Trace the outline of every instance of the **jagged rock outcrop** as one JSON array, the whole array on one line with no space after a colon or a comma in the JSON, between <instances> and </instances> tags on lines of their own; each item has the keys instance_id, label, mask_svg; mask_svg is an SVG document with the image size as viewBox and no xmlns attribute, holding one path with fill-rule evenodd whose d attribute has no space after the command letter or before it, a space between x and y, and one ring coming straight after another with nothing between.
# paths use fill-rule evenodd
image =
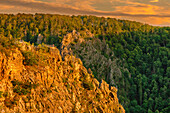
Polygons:
<instances>
[{"instance_id":1,"label":"jagged rock outcrop","mask_svg":"<svg viewBox=\"0 0 170 113\"><path fill-rule=\"evenodd\" d=\"M53 47L38 47L35 49L34 47L27 44L21 43L18 47L11 49L9 56L2 52L0 52L0 112L15 113L13 112L29 113L27 112L37 113L41 112L58 113L67 112L65 113L76 112L80 113L85 112L95 112L118 113L123 113L125 112L122 106L119 104L117 96L117 89L114 87L110 87L104 80L100 83L95 79L91 73L89 73L83 65L80 59L68 54L62 53L66 55L64 55L64 61L63 61L59 50Z\"/></svg>"},{"instance_id":2,"label":"jagged rock outcrop","mask_svg":"<svg viewBox=\"0 0 170 113\"><path fill-rule=\"evenodd\" d=\"M37 44L41 44L43 39L43 37L40 33L37 38Z\"/></svg>"},{"instance_id":3,"label":"jagged rock outcrop","mask_svg":"<svg viewBox=\"0 0 170 113\"><path fill-rule=\"evenodd\" d=\"M61 53L61 54L63 57L67 54L71 54L72 53L71 48L68 48L68 45L73 42L75 41L80 43L85 40L82 38L81 39L80 33L79 33L74 30L73 31L72 33L69 33L65 36L64 37L62 41L61 48L60 47Z\"/></svg>"},{"instance_id":4,"label":"jagged rock outcrop","mask_svg":"<svg viewBox=\"0 0 170 113\"><path fill-rule=\"evenodd\" d=\"M114 57L114 53L110 50L106 44L98 39L94 39L90 40L85 41L87 42L82 43L78 43L75 45L71 45L70 48L72 48L73 53L79 57L81 58L84 63L85 66L92 69L92 70L95 74L98 79L104 79L108 81L110 85L116 85L115 82L119 81L119 80L122 76L121 77L121 72L116 63L117 61L118 60Z\"/></svg>"},{"instance_id":5,"label":"jagged rock outcrop","mask_svg":"<svg viewBox=\"0 0 170 113\"><path fill-rule=\"evenodd\" d=\"M103 41L103 42L93 36L90 32L86 31L83 33L79 33L75 31L72 31L74 32L68 34L64 37L62 42L61 51L63 51L63 53L72 54L76 55L78 57L83 61L85 66L92 69L93 73L95 73L96 77L99 79L105 79L111 85L116 85L115 81L116 82L117 82L122 78L120 69L118 67L116 64L117 60L114 55L113 51L109 48L105 41ZM85 34L85 36L81 38L81 34Z\"/></svg>"},{"instance_id":6,"label":"jagged rock outcrop","mask_svg":"<svg viewBox=\"0 0 170 113\"><path fill-rule=\"evenodd\" d=\"M61 43L64 44L65 50L70 50L66 52L70 54L71 55L73 55L81 59L83 63L83 65L87 68L89 73L93 73L96 79L97 78L100 82L102 79L106 81L109 85L114 86L119 89L119 95L120 101L122 105L126 106L129 101L125 101L125 91L128 92L130 88L129 82L128 84L126 80L125 81L124 75L122 76L126 70L128 73L128 70L122 67L121 68L122 63L120 60L115 57L113 50L110 49L103 37L103 40L98 39L100 38L95 38L90 32L86 31L81 31L80 33L73 31L77 34L79 34L79 36L75 38L74 33L69 33L71 34L69 38L65 37L64 36L64 40L68 43L65 43L64 41ZM82 40L81 42L76 40Z\"/></svg>"}]
</instances>

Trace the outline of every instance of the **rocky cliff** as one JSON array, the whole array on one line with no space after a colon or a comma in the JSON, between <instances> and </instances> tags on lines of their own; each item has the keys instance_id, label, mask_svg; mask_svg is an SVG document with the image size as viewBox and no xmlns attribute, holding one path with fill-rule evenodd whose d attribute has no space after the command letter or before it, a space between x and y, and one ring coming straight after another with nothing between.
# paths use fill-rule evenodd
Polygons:
<instances>
[{"instance_id":1,"label":"rocky cliff","mask_svg":"<svg viewBox=\"0 0 170 113\"><path fill-rule=\"evenodd\" d=\"M122 104L125 106L130 102L125 100L125 95L124 95L130 88L129 82L128 84L127 82L122 75L123 72L128 70L120 66L121 64L120 60L115 57L114 53L109 47L106 43L105 40L101 40L95 37L92 33L87 30L81 31L82 32L77 32L74 30L73 32L69 33L63 38L61 47L62 53L62 55L67 54L72 54L79 58L80 58L83 63L83 64L88 70L90 72L94 74L95 78L97 78L99 81L104 80L110 85L119 88L119 96L121 104Z\"/></svg>"},{"instance_id":2,"label":"rocky cliff","mask_svg":"<svg viewBox=\"0 0 170 113\"><path fill-rule=\"evenodd\" d=\"M63 51L62 56L64 52L66 54L73 54L80 58L83 62L86 67L91 69L95 75L99 80L104 79L111 85L116 85L121 78L122 78L120 69L121 68L116 65L117 61L116 57L115 57L113 52L108 46L105 41L102 41L96 38L88 31L84 31L83 33L78 33L80 32L73 31L73 32L66 35L63 39L61 49ZM81 36L81 34L85 34L85 36Z\"/></svg>"},{"instance_id":3,"label":"rocky cliff","mask_svg":"<svg viewBox=\"0 0 170 113\"><path fill-rule=\"evenodd\" d=\"M66 54L62 57L59 50L53 47L41 47L43 46L34 47L31 45L24 43L19 43L18 47L8 48L8 54L0 51L0 112L14 113L15 112L27 113L30 112L34 113L38 112L63 113L77 112L80 113L84 112L117 113L125 113L124 108L119 104L117 96L117 90L115 87L111 87L104 81L99 82L93 77L92 73L89 73L83 65L81 60L72 55Z\"/></svg>"}]
</instances>

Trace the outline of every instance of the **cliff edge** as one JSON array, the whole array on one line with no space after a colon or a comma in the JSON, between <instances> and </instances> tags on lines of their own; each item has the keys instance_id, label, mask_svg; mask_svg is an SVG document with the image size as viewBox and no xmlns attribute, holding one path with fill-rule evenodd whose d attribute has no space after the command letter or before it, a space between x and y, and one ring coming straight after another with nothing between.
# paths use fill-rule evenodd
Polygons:
<instances>
[{"instance_id":1,"label":"cliff edge","mask_svg":"<svg viewBox=\"0 0 170 113\"><path fill-rule=\"evenodd\" d=\"M63 112L67 113L74 112L83 113L81 112L119 113L125 113L124 108L119 104L117 96L117 90L115 87L111 87L104 81L99 82L94 78L92 74L88 72L81 62L81 60L72 55L66 54L64 55L64 59L63 61L59 51L56 47L51 47L41 46L35 47L27 43L23 42L18 44L17 47L9 48L5 48L5 51L9 51L7 52L1 51L0 54L0 112L5 112L12 113L17 112L26 113L33 112L31 113L41 112L58 113Z\"/></svg>"}]
</instances>

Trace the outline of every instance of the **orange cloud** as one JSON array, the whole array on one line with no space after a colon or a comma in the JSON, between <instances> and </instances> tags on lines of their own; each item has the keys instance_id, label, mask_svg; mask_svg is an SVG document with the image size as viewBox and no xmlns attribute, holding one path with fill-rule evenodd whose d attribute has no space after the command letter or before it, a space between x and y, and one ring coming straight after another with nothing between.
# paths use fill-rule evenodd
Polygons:
<instances>
[{"instance_id":1,"label":"orange cloud","mask_svg":"<svg viewBox=\"0 0 170 113\"><path fill-rule=\"evenodd\" d=\"M120 19L125 19L132 20L133 22L133 20L144 23L152 25L158 25L156 26L161 25L162 27L162 25L166 26L170 26L170 18L169 17L165 18L157 17L146 17L148 18L144 17L134 17L136 18L132 17L120 17Z\"/></svg>"},{"instance_id":2,"label":"orange cloud","mask_svg":"<svg viewBox=\"0 0 170 113\"><path fill-rule=\"evenodd\" d=\"M31 0L0 0L0 4L5 7L2 9L1 7L0 12L1 13L49 13L53 14L60 13L58 14L79 15L88 15L103 16L120 18L133 20L143 22L148 22L151 24L168 24L170 27L169 18L170 20L170 15L169 8L166 9L160 6L156 6L147 4L141 4L143 3L125 1L115 0L113 1L118 1L123 4L127 4L120 6L120 5L113 7L116 9L113 11L106 11L96 10L92 3L97 3L97 0L57 0L59 2L49 2L51 3L46 2ZM98 0L101 4L105 1L103 0ZM111 0L104 0L106 1L112 4ZM9 6L13 8L8 8L4 6ZM59 3L63 1L65 2L61 3ZM52 1L54 0L49 0Z\"/></svg>"},{"instance_id":3,"label":"orange cloud","mask_svg":"<svg viewBox=\"0 0 170 113\"><path fill-rule=\"evenodd\" d=\"M65 0L65 4L67 4L73 7L84 10L93 10L94 8L92 5L92 1L94 0L67 0L67 3Z\"/></svg>"},{"instance_id":4,"label":"orange cloud","mask_svg":"<svg viewBox=\"0 0 170 113\"><path fill-rule=\"evenodd\" d=\"M159 0L152 0L149 2L159 2Z\"/></svg>"},{"instance_id":5,"label":"orange cloud","mask_svg":"<svg viewBox=\"0 0 170 113\"><path fill-rule=\"evenodd\" d=\"M0 10L7 9L14 8L14 6L6 5L4 5L0 4Z\"/></svg>"},{"instance_id":6,"label":"orange cloud","mask_svg":"<svg viewBox=\"0 0 170 113\"><path fill-rule=\"evenodd\" d=\"M118 6L116 7L116 11L122 12L130 14L157 14L157 11L162 9L164 9L158 6L149 5L143 4L139 4L141 5L127 6Z\"/></svg>"},{"instance_id":7,"label":"orange cloud","mask_svg":"<svg viewBox=\"0 0 170 113\"><path fill-rule=\"evenodd\" d=\"M154 17L155 18L151 17L147 17L149 18L145 18L143 19L146 23L154 25L170 25L170 18L166 18Z\"/></svg>"}]
</instances>

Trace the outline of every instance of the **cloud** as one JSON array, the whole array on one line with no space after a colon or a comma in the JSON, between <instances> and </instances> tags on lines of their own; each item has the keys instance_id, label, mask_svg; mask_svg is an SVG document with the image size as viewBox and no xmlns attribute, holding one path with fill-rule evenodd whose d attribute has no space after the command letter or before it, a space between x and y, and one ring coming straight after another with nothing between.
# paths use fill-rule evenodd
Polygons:
<instances>
[{"instance_id":1,"label":"cloud","mask_svg":"<svg viewBox=\"0 0 170 113\"><path fill-rule=\"evenodd\" d=\"M60 14L64 14L73 15L71 14L78 15L89 15L102 16L113 17L117 17L125 19L130 19L142 21L149 21L144 18L158 18L160 22L159 23L163 22L165 19L168 23L169 20L166 18L170 18L170 13L167 12L169 12L167 8L166 11L164 8L157 6L145 4L134 2L129 2L121 0L112 0L113 1L118 1L123 4L127 4L125 5L118 6L114 6L115 11L105 11L98 9L97 10L95 9L96 7L92 5L95 4L98 2L102 3L105 1L103 0L55 0L50 0L50 2L42 2L47 0L39 1L41 0L34 1L36 0L0 0L0 4L3 6L10 6L10 8L8 7L9 8L6 7L0 8L0 13L47 13L56 14L56 13ZM109 0L106 1L111 3L110 4L114 5L114 2L111 2L111 0ZM161 12L164 11L164 13Z\"/></svg>"},{"instance_id":2,"label":"cloud","mask_svg":"<svg viewBox=\"0 0 170 113\"><path fill-rule=\"evenodd\" d=\"M87 10L83 10L79 8L74 7L67 5L56 4L52 3L40 2L21 0L1 0L0 3L6 5L21 7L24 7L30 9L35 9L39 11L43 11L48 13L48 12L55 13L60 12L58 13L73 14L84 14L89 15L106 16L124 16L141 17L170 17L170 15L163 15L147 14L130 14L119 11L119 10L115 12L116 11L108 12L104 11L90 10L91 11ZM126 7L125 8L126 10Z\"/></svg>"},{"instance_id":3,"label":"cloud","mask_svg":"<svg viewBox=\"0 0 170 113\"><path fill-rule=\"evenodd\" d=\"M116 11L121 11L125 13L132 14L154 14L152 15L156 14L155 15L159 13L157 12L163 9L163 8L158 6L143 4L139 4L141 3L135 4L134 2L134 5L128 6L116 6L115 10L116 8Z\"/></svg>"},{"instance_id":4,"label":"cloud","mask_svg":"<svg viewBox=\"0 0 170 113\"><path fill-rule=\"evenodd\" d=\"M152 0L149 2L159 2L159 0Z\"/></svg>"},{"instance_id":5,"label":"cloud","mask_svg":"<svg viewBox=\"0 0 170 113\"><path fill-rule=\"evenodd\" d=\"M135 20L136 21L148 24L153 25L158 25L156 26L160 25L163 26L161 25L166 26L170 26L170 18L166 18L156 17L146 17L148 18L144 17L136 17ZM132 20L133 22L134 18L132 17L123 17L119 19L125 19Z\"/></svg>"},{"instance_id":6,"label":"cloud","mask_svg":"<svg viewBox=\"0 0 170 113\"><path fill-rule=\"evenodd\" d=\"M15 8L13 7L15 6L5 5L0 4L0 10L7 9Z\"/></svg>"},{"instance_id":7,"label":"cloud","mask_svg":"<svg viewBox=\"0 0 170 113\"><path fill-rule=\"evenodd\" d=\"M92 10L95 8L92 6L92 2L95 0L65 0L64 4L66 4L79 9L84 10Z\"/></svg>"}]
</instances>

